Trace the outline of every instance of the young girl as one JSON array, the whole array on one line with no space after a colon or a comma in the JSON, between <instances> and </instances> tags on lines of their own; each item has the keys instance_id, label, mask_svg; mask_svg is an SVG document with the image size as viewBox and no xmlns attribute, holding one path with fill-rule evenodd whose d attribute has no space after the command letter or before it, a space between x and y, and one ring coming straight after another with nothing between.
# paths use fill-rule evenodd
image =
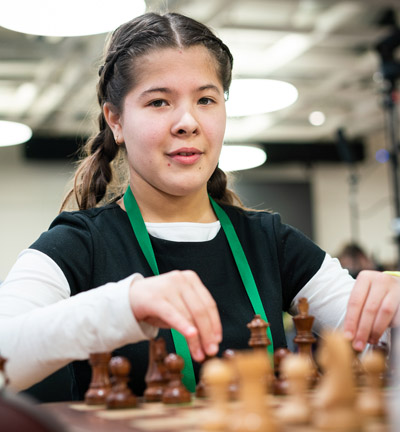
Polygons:
<instances>
[{"instance_id":1,"label":"young girl","mask_svg":"<svg viewBox=\"0 0 400 432\"><path fill-rule=\"evenodd\" d=\"M73 361L71 379L81 399L89 385L90 371L87 360L91 353L109 351L128 357L132 363L131 384L137 396L143 392L148 358L148 339L159 334L166 339L168 351L178 350L185 360L185 377L191 389L204 355L221 354L226 348L245 349L249 338L247 324L257 311L268 320L274 348L286 345L281 311L293 311L298 297L308 297L311 314L316 317L316 327L344 327L355 348L361 351L368 342L376 343L387 327L394 324L400 301L400 285L396 277L376 272L363 272L355 282L339 264L296 229L281 223L279 215L246 210L232 191L227 188L226 176L218 167L226 120L225 101L229 91L233 58L227 46L202 24L178 14L160 15L149 13L124 24L114 32L99 72L98 99L101 110L98 133L86 146L87 154L76 174L74 187L63 206L75 200L80 210L61 213L35 243L21 254L0 289L0 348L12 389L25 389ZM129 179L124 183L120 159L126 160Z\"/></svg>"}]
</instances>

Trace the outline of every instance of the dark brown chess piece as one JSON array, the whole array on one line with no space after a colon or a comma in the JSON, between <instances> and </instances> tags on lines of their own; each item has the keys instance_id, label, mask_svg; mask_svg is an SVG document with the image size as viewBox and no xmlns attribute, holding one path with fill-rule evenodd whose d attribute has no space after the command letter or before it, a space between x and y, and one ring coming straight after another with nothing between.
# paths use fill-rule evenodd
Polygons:
<instances>
[{"instance_id":1,"label":"dark brown chess piece","mask_svg":"<svg viewBox=\"0 0 400 432\"><path fill-rule=\"evenodd\" d=\"M145 379L147 386L144 395L145 402L152 402L161 401L164 389L166 387L168 380L167 373L167 369L164 361L167 355L165 340L162 338L158 338L154 340L151 340L149 344L149 364Z\"/></svg>"},{"instance_id":2,"label":"dark brown chess piece","mask_svg":"<svg viewBox=\"0 0 400 432\"><path fill-rule=\"evenodd\" d=\"M231 401L239 399L238 398L238 393L239 389L238 380L238 376L237 372L234 367L232 367L234 376L231 381L228 388L229 398ZM228 349L223 352L223 358L225 359L232 364L234 364L235 352L235 351L231 349Z\"/></svg>"},{"instance_id":3,"label":"dark brown chess piece","mask_svg":"<svg viewBox=\"0 0 400 432\"><path fill-rule=\"evenodd\" d=\"M274 360L274 370L273 393L276 395L286 395L288 392L288 382L286 378L282 372L281 367L282 361L292 352L287 348L282 347L275 350L273 358Z\"/></svg>"},{"instance_id":4,"label":"dark brown chess piece","mask_svg":"<svg viewBox=\"0 0 400 432\"><path fill-rule=\"evenodd\" d=\"M296 345L297 343L299 354L303 354L308 357L313 371L310 380L310 385L314 386L319 378L319 372L312 353L312 345L317 341L312 332L312 328L315 317L308 314L309 306L307 299L303 297L299 299L297 306L298 306L299 314L293 317L293 321L296 329L296 335L293 340Z\"/></svg>"},{"instance_id":5,"label":"dark brown chess piece","mask_svg":"<svg viewBox=\"0 0 400 432\"><path fill-rule=\"evenodd\" d=\"M169 381L163 393L162 402L166 404L176 404L187 403L191 401L191 395L182 382L182 374L181 372L184 366L184 362L181 356L174 353L170 353L165 359L165 364L169 373Z\"/></svg>"},{"instance_id":6,"label":"dark brown chess piece","mask_svg":"<svg viewBox=\"0 0 400 432\"><path fill-rule=\"evenodd\" d=\"M105 404L106 398L111 388L111 384L108 369L108 365L111 358L111 353L92 353L89 358L89 362L92 368L92 375L90 384L84 398L86 404L91 405L98 405Z\"/></svg>"},{"instance_id":7,"label":"dark brown chess piece","mask_svg":"<svg viewBox=\"0 0 400 432\"><path fill-rule=\"evenodd\" d=\"M200 378L196 386L195 393L196 397L199 398L205 398L208 396L207 392L206 385L203 379L203 374L202 372L204 368L207 361L214 358L210 356L206 356L201 366Z\"/></svg>"},{"instance_id":8,"label":"dark brown chess piece","mask_svg":"<svg viewBox=\"0 0 400 432\"><path fill-rule=\"evenodd\" d=\"M8 385L9 381L6 375L5 370L5 364L7 361L7 359L1 356L0 357L0 391Z\"/></svg>"},{"instance_id":9,"label":"dark brown chess piece","mask_svg":"<svg viewBox=\"0 0 400 432\"><path fill-rule=\"evenodd\" d=\"M270 324L263 320L260 315L256 314L250 323L247 324L248 329L249 328L251 335L248 343L253 349L264 348L266 349L271 343L267 335L267 329Z\"/></svg>"},{"instance_id":10,"label":"dark brown chess piece","mask_svg":"<svg viewBox=\"0 0 400 432\"><path fill-rule=\"evenodd\" d=\"M106 404L108 409L131 408L137 406L137 399L128 386L130 368L131 368L128 358L117 356L111 359L109 363L109 367L112 377L112 387L106 398Z\"/></svg>"}]
</instances>

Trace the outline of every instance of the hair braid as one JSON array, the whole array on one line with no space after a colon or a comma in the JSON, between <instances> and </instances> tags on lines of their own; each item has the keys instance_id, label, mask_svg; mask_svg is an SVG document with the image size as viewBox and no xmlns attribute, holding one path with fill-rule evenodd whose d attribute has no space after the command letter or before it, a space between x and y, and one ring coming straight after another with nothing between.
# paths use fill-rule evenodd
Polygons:
<instances>
[{"instance_id":1,"label":"hair braid","mask_svg":"<svg viewBox=\"0 0 400 432\"><path fill-rule=\"evenodd\" d=\"M232 77L233 58L227 46L204 25L190 18L174 13L165 14L147 13L123 24L113 32L106 45L103 65L99 69L99 81L97 87L97 98L101 110L105 103L109 103L117 113L123 113L123 105L126 95L136 84L135 67L139 58L154 50L166 48L185 48L195 46L204 46L216 62L218 75L227 96ZM84 148L84 158L80 163L75 176L73 189L68 193L62 205L62 211L69 203L70 199L74 196L79 209L87 209L110 201L121 194L127 183L126 170L121 170L120 163L126 147L116 144L111 130L101 112L98 118L99 131L94 137L90 138ZM210 195L221 203L242 206L239 198L227 186L227 178L224 172L217 168L209 180L207 187ZM117 187L114 192L111 182Z\"/></svg>"}]
</instances>

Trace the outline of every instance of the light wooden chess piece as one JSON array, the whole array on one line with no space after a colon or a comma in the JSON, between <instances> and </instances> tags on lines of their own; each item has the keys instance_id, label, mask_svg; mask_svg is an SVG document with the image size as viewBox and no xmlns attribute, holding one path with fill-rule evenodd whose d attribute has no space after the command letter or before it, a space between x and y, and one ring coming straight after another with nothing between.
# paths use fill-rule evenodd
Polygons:
<instances>
[{"instance_id":1,"label":"light wooden chess piece","mask_svg":"<svg viewBox=\"0 0 400 432\"><path fill-rule=\"evenodd\" d=\"M311 366L308 358L302 354L289 354L282 360L281 367L281 373L286 378L287 386L287 392L288 396L284 399L283 404L278 410L277 415L284 423L291 424L308 424L311 419L311 408L308 396L308 379L312 372Z\"/></svg>"},{"instance_id":2,"label":"light wooden chess piece","mask_svg":"<svg viewBox=\"0 0 400 432\"><path fill-rule=\"evenodd\" d=\"M89 360L92 370L92 376L88 391L85 394L84 399L86 404L91 405L98 405L105 404L106 398L111 388L111 383L109 375L108 366L112 354L107 352L105 353L94 353L90 355Z\"/></svg>"},{"instance_id":3,"label":"light wooden chess piece","mask_svg":"<svg viewBox=\"0 0 400 432\"><path fill-rule=\"evenodd\" d=\"M257 350L237 353L234 359L237 369L239 377L239 405L235 413L231 416L229 430L236 432L275 432L278 430L269 399L270 395L266 395L266 381L272 377L272 368L266 350L261 350Z\"/></svg>"},{"instance_id":4,"label":"light wooden chess piece","mask_svg":"<svg viewBox=\"0 0 400 432\"><path fill-rule=\"evenodd\" d=\"M353 354L350 342L346 340L342 332L338 331L326 331L322 336L321 345L316 356L323 370L323 374L318 386L314 394L313 413L313 424L321 430L330 431L350 432L359 431L361 426L359 416L356 409L356 389L354 381L353 368Z\"/></svg>"},{"instance_id":5,"label":"light wooden chess piece","mask_svg":"<svg viewBox=\"0 0 400 432\"><path fill-rule=\"evenodd\" d=\"M163 393L168 381L167 376L167 369L164 362L167 355L166 348L166 344L164 338L158 338L154 340L150 340L149 345L149 363L147 372L145 377L145 381L147 386L144 395L145 402L152 402L161 401Z\"/></svg>"},{"instance_id":6,"label":"light wooden chess piece","mask_svg":"<svg viewBox=\"0 0 400 432\"><path fill-rule=\"evenodd\" d=\"M205 415L206 419L202 424L202 430L209 431L226 431L228 425L229 411L229 407L228 403L229 397L229 385L233 376L233 371L228 361L217 358L209 359L203 366L202 371L202 381L204 382L211 408Z\"/></svg>"},{"instance_id":7,"label":"light wooden chess piece","mask_svg":"<svg viewBox=\"0 0 400 432\"><path fill-rule=\"evenodd\" d=\"M358 409L363 416L370 417L385 417L386 415L385 401L382 386L382 380L381 378L384 374L386 370L386 362L384 353L376 350L367 352L360 362L362 366L365 374L365 384L360 393L357 404Z\"/></svg>"},{"instance_id":8,"label":"light wooden chess piece","mask_svg":"<svg viewBox=\"0 0 400 432\"><path fill-rule=\"evenodd\" d=\"M166 366L169 373L169 381L163 393L162 402L165 404L174 404L189 403L191 400L191 395L182 382L182 370L184 366L184 362L181 356L174 353L170 353L164 360Z\"/></svg>"},{"instance_id":9,"label":"light wooden chess piece","mask_svg":"<svg viewBox=\"0 0 400 432\"><path fill-rule=\"evenodd\" d=\"M128 386L130 368L131 368L128 358L117 356L111 359L109 363L109 367L112 377L112 387L106 398L106 404L108 409L132 408L137 405L137 399Z\"/></svg>"}]
</instances>

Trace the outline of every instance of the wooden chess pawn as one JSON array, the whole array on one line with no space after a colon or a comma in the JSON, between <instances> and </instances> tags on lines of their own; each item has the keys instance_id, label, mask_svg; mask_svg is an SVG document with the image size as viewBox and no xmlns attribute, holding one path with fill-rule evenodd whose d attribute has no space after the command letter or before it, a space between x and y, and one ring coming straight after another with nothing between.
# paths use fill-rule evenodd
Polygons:
<instances>
[{"instance_id":1,"label":"wooden chess pawn","mask_svg":"<svg viewBox=\"0 0 400 432\"><path fill-rule=\"evenodd\" d=\"M297 355L289 354L282 359L281 368L281 372L286 378L288 396L284 400L283 404L278 411L278 415L282 420L282 422L289 424L308 424L311 419L311 408L307 393L308 393L308 378L312 372L311 366L307 357L301 354Z\"/></svg>"},{"instance_id":2,"label":"wooden chess pawn","mask_svg":"<svg viewBox=\"0 0 400 432\"><path fill-rule=\"evenodd\" d=\"M274 351L274 357L273 355L274 363L274 370L273 393L276 395L286 395L288 390L288 382L285 375L282 371L282 363L287 356L291 354L290 349L282 347L278 348Z\"/></svg>"},{"instance_id":3,"label":"wooden chess pawn","mask_svg":"<svg viewBox=\"0 0 400 432\"><path fill-rule=\"evenodd\" d=\"M374 350L376 351L370 351L366 353L361 362L365 375L365 383L358 398L357 406L359 411L364 415L368 417L386 417L386 406L382 386L382 380L381 378L386 369L386 360L384 354L380 351Z\"/></svg>"},{"instance_id":4,"label":"wooden chess pawn","mask_svg":"<svg viewBox=\"0 0 400 432\"><path fill-rule=\"evenodd\" d=\"M128 358L117 356L111 359L109 363L109 367L112 377L112 388L106 398L106 404L108 409L132 408L137 405L137 399L128 386L130 368L131 368Z\"/></svg>"},{"instance_id":5,"label":"wooden chess pawn","mask_svg":"<svg viewBox=\"0 0 400 432\"><path fill-rule=\"evenodd\" d=\"M248 344L251 348L255 349L260 348L267 348L271 343L267 335L267 329L270 324L263 320L260 315L256 314L253 319L250 323L246 324L250 331L250 338Z\"/></svg>"},{"instance_id":6,"label":"wooden chess pawn","mask_svg":"<svg viewBox=\"0 0 400 432\"><path fill-rule=\"evenodd\" d=\"M299 299L297 306L300 313L292 318L296 329L296 335L293 341L297 346L299 353L308 357L313 371L310 377L310 386L314 386L318 382L320 375L312 353L312 345L317 341L312 332L312 328L315 316L309 315L309 305L306 298L303 297Z\"/></svg>"},{"instance_id":7,"label":"wooden chess pawn","mask_svg":"<svg viewBox=\"0 0 400 432\"><path fill-rule=\"evenodd\" d=\"M174 353L171 353L166 357L164 361L168 371L169 375L169 381L163 392L162 401L165 404L174 404L189 403L191 400L191 395L182 382L182 374L181 372L184 366L184 362L181 356Z\"/></svg>"},{"instance_id":8,"label":"wooden chess pawn","mask_svg":"<svg viewBox=\"0 0 400 432\"><path fill-rule=\"evenodd\" d=\"M202 424L202 430L211 431L226 431L228 426L229 410L228 399L229 401L229 384L232 379L232 369L227 360L215 358L209 360L203 365L202 372L202 379L207 389L207 395L210 399L210 409L205 416L206 420Z\"/></svg>"},{"instance_id":9,"label":"wooden chess pawn","mask_svg":"<svg viewBox=\"0 0 400 432\"><path fill-rule=\"evenodd\" d=\"M154 340L151 340L149 344L149 364L145 379L147 386L144 395L145 402L151 402L162 401L163 392L168 382L167 371L164 361L167 355L165 340L162 338L158 338Z\"/></svg>"},{"instance_id":10,"label":"wooden chess pawn","mask_svg":"<svg viewBox=\"0 0 400 432\"><path fill-rule=\"evenodd\" d=\"M353 432L360 431L361 426L360 421L360 417L356 409L356 390L355 381L353 373L353 353L349 342L340 331L325 331L322 336L317 358L324 371L314 395L313 402L313 424L321 430L330 431Z\"/></svg>"},{"instance_id":11,"label":"wooden chess pawn","mask_svg":"<svg viewBox=\"0 0 400 432\"><path fill-rule=\"evenodd\" d=\"M236 354L235 358L235 362L239 376L239 404L238 408L233 414L230 419L229 431L236 432L276 432L278 428L272 409L269 399L270 395L266 395L266 383L268 379L272 374L272 370L266 350L257 349L257 350L241 352Z\"/></svg>"},{"instance_id":12,"label":"wooden chess pawn","mask_svg":"<svg viewBox=\"0 0 400 432\"><path fill-rule=\"evenodd\" d=\"M98 405L105 404L106 398L111 388L111 384L109 375L108 366L111 357L111 353L92 353L89 358L89 363L92 369L92 375L89 387L84 397L85 403L89 405Z\"/></svg>"}]
</instances>

